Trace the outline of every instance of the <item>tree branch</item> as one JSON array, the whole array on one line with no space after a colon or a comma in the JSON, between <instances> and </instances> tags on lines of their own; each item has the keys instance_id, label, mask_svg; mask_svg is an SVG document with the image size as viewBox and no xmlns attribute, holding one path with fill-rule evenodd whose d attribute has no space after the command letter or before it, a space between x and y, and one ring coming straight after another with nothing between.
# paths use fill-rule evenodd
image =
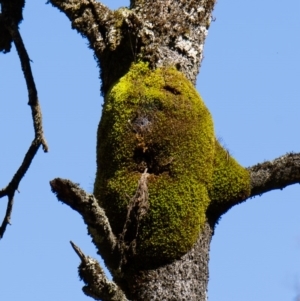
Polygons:
<instances>
[{"instance_id":1,"label":"tree branch","mask_svg":"<svg viewBox=\"0 0 300 301\"><path fill-rule=\"evenodd\" d=\"M90 47L95 50L96 48L99 52L103 52L109 42L110 33L114 32L113 28L114 18L113 12L103 4L98 2L94 0L48 0L53 6L58 8L62 12L66 14L69 19L72 23L72 27L76 29L79 33L88 38L90 43Z\"/></svg>"},{"instance_id":2,"label":"tree branch","mask_svg":"<svg viewBox=\"0 0 300 301\"><path fill-rule=\"evenodd\" d=\"M7 206L6 213L3 220L0 230L0 238L2 238L6 230L7 225L12 223L11 222L10 223L11 217L13 206L14 200L13 195L9 195L8 197L8 201Z\"/></svg>"},{"instance_id":3,"label":"tree branch","mask_svg":"<svg viewBox=\"0 0 300 301\"><path fill-rule=\"evenodd\" d=\"M49 0L52 4L66 14L71 21L73 28L77 29L83 36L87 37L98 61L101 70L102 90L104 94L109 90L110 86L125 74L132 63L138 60L149 61L151 68L157 68L165 66L174 66L186 76L191 82L195 84L200 65L203 58L203 52L204 44L212 18L212 13L216 0L201 0L197 1L191 0L173 1L167 0L145 1L139 0L131 1L130 9L122 8L112 12L104 5L94 0Z\"/></svg>"},{"instance_id":4,"label":"tree branch","mask_svg":"<svg viewBox=\"0 0 300 301\"><path fill-rule=\"evenodd\" d=\"M264 162L248 168L250 173L251 181L251 193L250 197L261 195L266 192L277 189L282 189L288 186L296 183L300 183L300 153L297 154L293 153L289 153L272 161Z\"/></svg>"},{"instance_id":5,"label":"tree branch","mask_svg":"<svg viewBox=\"0 0 300 301\"><path fill-rule=\"evenodd\" d=\"M274 160L257 164L251 167L247 168L250 178L250 192L247 196L243 194L239 197L230 200L226 202L215 203L211 203L212 206L209 207L206 213L211 226L215 226L221 216L234 206L243 202L252 197L277 189L282 189L286 187L300 182L300 153L297 154L293 153L289 153Z\"/></svg>"},{"instance_id":6,"label":"tree branch","mask_svg":"<svg viewBox=\"0 0 300 301\"><path fill-rule=\"evenodd\" d=\"M135 246L139 228L140 220L146 215L149 208L148 195L147 179L149 175L145 169L138 183L137 189L128 206L128 211L126 220L123 231L117 239L113 233L109 221L105 214L104 210L99 206L98 201L92 194L88 194L77 185L69 180L57 178L50 182L51 189L56 195L59 200L68 205L82 216L84 221L88 228L88 232L98 250L98 254L104 259L105 263L117 282L123 277L123 269L129 259L135 252ZM126 234L128 230L135 235L130 235L131 239L127 242Z\"/></svg>"},{"instance_id":7,"label":"tree branch","mask_svg":"<svg viewBox=\"0 0 300 301\"><path fill-rule=\"evenodd\" d=\"M31 108L34 130L35 136L19 168L8 185L0 191L0 198L8 195L8 201L6 213L0 228L0 238L2 238L7 226L10 222L13 205L13 200L15 192L18 189L20 182L29 168L31 163L41 144L45 153L48 152L48 146L43 134L42 121L42 116L37 94L36 88L30 65L30 60L17 26L13 19L8 16L0 14L0 23L5 25L5 27L9 33L16 47L21 64L23 73L26 81L29 98L28 104Z\"/></svg>"},{"instance_id":8,"label":"tree branch","mask_svg":"<svg viewBox=\"0 0 300 301\"><path fill-rule=\"evenodd\" d=\"M97 261L89 256L85 256L78 246L76 246L71 240L71 244L74 250L81 260L81 263L78 269L80 278L83 280L86 285L83 287L83 291L86 295L91 297L96 300L109 301L128 301L128 300L122 290L113 282L108 280L103 270Z\"/></svg>"},{"instance_id":9,"label":"tree branch","mask_svg":"<svg viewBox=\"0 0 300 301\"><path fill-rule=\"evenodd\" d=\"M117 249L117 239L113 233L109 222L103 209L99 205L97 199L92 194L88 194L77 185L69 180L57 178L49 182L52 190L60 201L68 205L82 216L85 223L88 227L88 232L91 236L100 256L102 256L105 262L112 274L116 273L113 269L117 269L120 259L120 255Z\"/></svg>"},{"instance_id":10,"label":"tree branch","mask_svg":"<svg viewBox=\"0 0 300 301\"><path fill-rule=\"evenodd\" d=\"M128 9L124 8L114 11L109 10L106 6L94 0L48 0L52 5L58 8L65 13L72 23L72 27L76 29L79 33L88 39L90 48L94 50L94 55L100 68L100 76L102 83L102 92L106 92L112 84L126 73L131 64L136 58L137 43L139 30L142 24L134 12Z\"/></svg>"}]
</instances>

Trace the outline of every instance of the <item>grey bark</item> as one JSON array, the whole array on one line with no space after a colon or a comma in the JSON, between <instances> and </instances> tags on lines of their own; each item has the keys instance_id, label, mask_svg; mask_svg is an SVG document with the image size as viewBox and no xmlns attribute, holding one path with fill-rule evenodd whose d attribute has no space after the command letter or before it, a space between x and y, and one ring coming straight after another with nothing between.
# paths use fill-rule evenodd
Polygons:
<instances>
[{"instance_id":1,"label":"grey bark","mask_svg":"<svg viewBox=\"0 0 300 301\"><path fill-rule=\"evenodd\" d=\"M164 265L154 270L139 271L136 275L128 277L128 287L125 291L131 300L164 300L177 301L181 300L192 301L207 301L207 287L209 276L208 268L210 243L213 234L213 230L207 222L205 227L194 246L190 251L181 258L169 264Z\"/></svg>"},{"instance_id":2,"label":"grey bark","mask_svg":"<svg viewBox=\"0 0 300 301\"><path fill-rule=\"evenodd\" d=\"M103 209L99 205L97 199L92 195L87 193L76 184L66 179L56 178L51 181L50 184L52 190L56 195L58 199L66 204L76 211L82 216L87 227L88 233L92 238L93 242L97 248L99 255L103 256L103 257L107 263L111 262L112 265L107 264L108 268L113 275L115 270L118 266L118 262L120 261L120 256L115 251L117 244L117 239L112 231L108 220Z\"/></svg>"},{"instance_id":3,"label":"grey bark","mask_svg":"<svg viewBox=\"0 0 300 301\"><path fill-rule=\"evenodd\" d=\"M249 168L250 173L251 177L251 196L261 195L266 192L276 189L282 189L289 185L299 183L300 181L300 154L289 153L272 161L268 161L261 163Z\"/></svg>"},{"instance_id":4,"label":"grey bark","mask_svg":"<svg viewBox=\"0 0 300 301\"><path fill-rule=\"evenodd\" d=\"M103 270L97 261L89 256L85 256L78 246L77 246L72 242L70 242L74 250L82 261L79 267L79 275L86 284L83 288L83 292L87 295L97 300L110 301L128 301L123 291L112 281L108 280Z\"/></svg>"}]
</instances>

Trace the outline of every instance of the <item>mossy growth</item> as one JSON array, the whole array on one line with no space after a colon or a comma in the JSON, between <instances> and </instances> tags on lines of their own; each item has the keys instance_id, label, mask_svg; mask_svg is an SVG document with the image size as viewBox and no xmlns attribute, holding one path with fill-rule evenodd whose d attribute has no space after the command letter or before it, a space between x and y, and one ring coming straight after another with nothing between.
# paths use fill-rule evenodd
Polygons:
<instances>
[{"instance_id":1,"label":"mossy growth","mask_svg":"<svg viewBox=\"0 0 300 301\"><path fill-rule=\"evenodd\" d=\"M214 161L214 170L212 182L213 186L210 190L210 193L209 193L211 201L215 203L226 203L247 197L250 193L249 178L249 172L238 163L235 159L231 157L228 151L222 147L217 140L215 148L216 149Z\"/></svg>"},{"instance_id":2,"label":"mossy growth","mask_svg":"<svg viewBox=\"0 0 300 301\"><path fill-rule=\"evenodd\" d=\"M228 151L222 147L218 141L216 141L215 146L214 169L212 180L212 185L209 190L209 196L213 207L208 209L208 215L211 220L210 222L213 223L217 222L221 215L223 214L234 205L246 199L250 194L250 178L249 171L240 165L235 159L231 157Z\"/></svg>"},{"instance_id":3,"label":"mossy growth","mask_svg":"<svg viewBox=\"0 0 300 301\"><path fill-rule=\"evenodd\" d=\"M218 194L223 194L226 187L222 188L228 174L235 174L236 170L244 175L246 171L229 157L231 171L227 169L228 158L215 139L212 118L204 103L192 84L185 77L182 73L171 67L151 70L146 63L140 62L132 65L128 73L112 86L106 96L101 119L98 130L97 163L97 173L94 192L110 221L113 231L117 235L122 232L126 217L128 204L135 191L142 172L147 168L150 209L140 223L138 238L130 237L136 240L136 258L148 267L154 257L156 263L166 262L178 258L189 250L195 242L207 218L206 212L212 200L222 200ZM231 187L226 200L240 194L240 187ZM249 178L244 181L241 185L249 185Z\"/></svg>"}]
</instances>

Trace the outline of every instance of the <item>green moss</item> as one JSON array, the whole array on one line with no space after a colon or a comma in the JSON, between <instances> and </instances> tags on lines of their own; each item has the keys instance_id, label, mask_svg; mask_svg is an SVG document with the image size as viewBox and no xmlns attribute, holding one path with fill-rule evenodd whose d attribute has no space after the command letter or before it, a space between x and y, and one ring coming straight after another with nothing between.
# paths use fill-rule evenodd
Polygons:
<instances>
[{"instance_id":1,"label":"green moss","mask_svg":"<svg viewBox=\"0 0 300 301\"><path fill-rule=\"evenodd\" d=\"M248 171L244 168L240 166L238 162L230 156L229 152L220 145L218 141L216 141L216 149L214 161L214 171L212 181L212 186L209 190L209 195L211 200L215 206L215 214L218 214L218 211L222 212L226 212L230 207L238 201L247 198L250 194L250 175Z\"/></svg>"},{"instance_id":2,"label":"green moss","mask_svg":"<svg viewBox=\"0 0 300 301\"><path fill-rule=\"evenodd\" d=\"M150 174L148 181L150 209L141 224L137 241L137 256L148 262L153 258L158 262L177 258L187 252L195 242L206 220L206 211L212 199L219 201L219 193L224 194L226 178L229 174L234 179L246 171L226 155L215 139L212 118L204 103L192 84L176 68L162 68L151 71L146 63L140 62L131 66L128 73L112 86L106 96L101 120L98 131L97 170L94 192L109 217L114 233L120 234L124 225L129 199L134 195L140 175L147 167ZM240 187L232 187L225 200L240 194Z\"/></svg>"}]
</instances>

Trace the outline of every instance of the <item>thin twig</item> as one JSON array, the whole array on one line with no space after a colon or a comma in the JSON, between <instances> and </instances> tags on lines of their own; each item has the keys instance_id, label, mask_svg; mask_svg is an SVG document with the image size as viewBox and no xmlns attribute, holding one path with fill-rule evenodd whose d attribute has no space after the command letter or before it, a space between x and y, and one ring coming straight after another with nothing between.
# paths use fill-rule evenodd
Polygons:
<instances>
[{"instance_id":1,"label":"thin twig","mask_svg":"<svg viewBox=\"0 0 300 301\"><path fill-rule=\"evenodd\" d=\"M35 134L35 140L39 143L38 148L41 143L43 147L44 152L48 152L48 146L43 134L42 121L42 116L35 84L31 69L30 63L30 59L29 57L18 28L12 20L7 27L11 35L17 50L20 60L23 72L27 86L28 94L29 99L28 104L31 108L34 128Z\"/></svg>"},{"instance_id":2,"label":"thin twig","mask_svg":"<svg viewBox=\"0 0 300 301\"><path fill-rule=\"evenodd\" d=\"M81 260L82 261L86 261L86 257L79 247L76 245L71 241L70 242L70 243L72 247Z\"/></svg>"},{"instance_id":3,"label":"thin twig","mask_svg":"<svg viewBox=\"0 0 300 301\"><path fill-rule=\"evenodd\" d=\"M7 17L2 17L1 21L4 22L5 26L9 32L16 47L27 86L29 100L28 104L31 108L34 130L35 136L19 168L8 185L0 191L0 198L8 195L8 201L6 213L0 228L0 238L2 238L5 232L7 226L10 222L13 206L13 199L15 193L18 189L20 182L29 168L32 161L41 145L42 145L44 152L48 152L48 146L43 133L42 120L42 116L37 94L36 88L30 65L30 60L21 36L17 26L13 20Z\"/></svg>"},{"instance_id":4,"label":"thin twig","mask_svg":"<svg viewBox=\"0 0 300 301\"><path fill-rule=\"evenodd\" d=\"M10 221L13 205L14 200L13 196L8 196L8 201L6 213L1 226L0 229L0 238L2 238L8 224L11 224Z\"/></svg>"}]
</instances>

